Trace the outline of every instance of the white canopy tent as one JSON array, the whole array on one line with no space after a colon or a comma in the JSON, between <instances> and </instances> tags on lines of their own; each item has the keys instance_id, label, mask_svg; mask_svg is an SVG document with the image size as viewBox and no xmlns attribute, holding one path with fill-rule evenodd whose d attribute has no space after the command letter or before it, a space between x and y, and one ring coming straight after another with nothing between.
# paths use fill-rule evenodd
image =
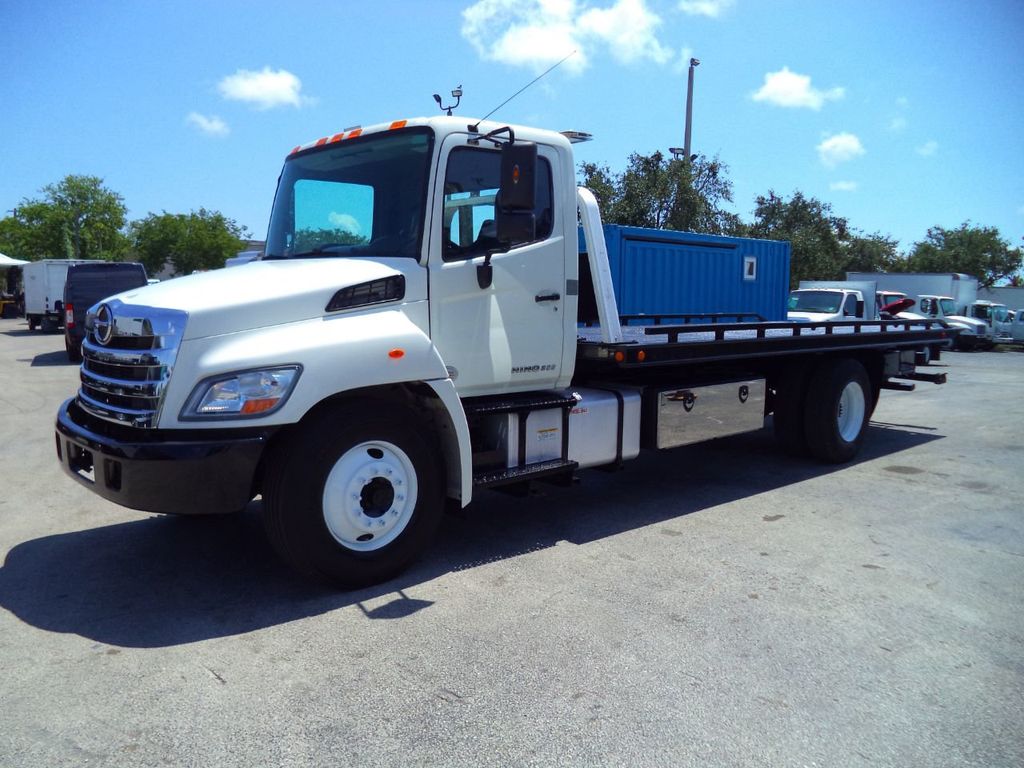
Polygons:
<instances>
[{"instance_id":1,"label":"white canopy tent","mask_svg":"<svg viewBox=\"0 0 1024 768\"><path fill-rule=\"evenodd\" d=\"M4 269L8 267L25 265L30 262L12 258L0 253L0 269Z\"/></svg>"}]
</instances>

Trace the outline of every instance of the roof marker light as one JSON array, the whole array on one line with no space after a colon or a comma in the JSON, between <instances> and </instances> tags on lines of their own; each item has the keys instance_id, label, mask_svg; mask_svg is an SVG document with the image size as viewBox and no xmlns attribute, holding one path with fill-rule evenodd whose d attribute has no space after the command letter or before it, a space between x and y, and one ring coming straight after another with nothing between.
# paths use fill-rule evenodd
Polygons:
<instances>
[{"instance_id":1,"label":"roof marker light","mask_svg":"<svg viewBox=\"0 0 1024 768\"><path fill-rule=\"evenodd\" d=\"M405 127L407 123L407 120L399 120L391 123L389 127L390 130L400 129Z\"/></svg>"}]
</instances>

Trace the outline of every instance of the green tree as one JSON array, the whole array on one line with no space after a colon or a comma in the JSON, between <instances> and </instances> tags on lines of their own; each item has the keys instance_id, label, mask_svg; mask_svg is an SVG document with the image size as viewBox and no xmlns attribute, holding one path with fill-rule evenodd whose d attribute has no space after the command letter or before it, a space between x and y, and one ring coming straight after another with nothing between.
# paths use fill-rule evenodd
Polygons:
<instances>
[{"instance_id":1,"label":"green tree","mask_svg":"<svg viewBox=\"0 0 1024 768\"><path fill-rule=\"evenodd\" d=\"M650 155L631 154L624 173L615 174L608 167L584 162L579 167L581 183L593 191L601 207L604 222L622 225L731 235L740 229L739 217L725 209L725 204L733 202L732 186L726 175L727 167L716 158L711 160L701 155L692 162L666 158L658 151Z\"/></svg>"},{"instance_id":2,"label":"green tree","mask_svg":"<svg viewBox=\"0 0 1024 768\"><path fill-rule=\"evenodd\" d=\"M907 261L907 270L917 272L955 272L964 273L977 277L981 286L990 287L1000 280L1009 279L1024 267L1024 259L1020 248L1012 249L1009 243L1001 237L997 228L972 226L969 222L965 222L956 229L948 229L938 226L929 229L925 239L915 244Z\"/></svg>"},{"instance_id":3,"label":"green tree","mask_svg":"<svg viewBox=\"0 0 1024 768\"><path fill-rule=\"evenodd\" d=\"M102 178L92 176L68 175L58 183L42 187L42 199L24 199L0 228L1 241L20 257L32 260L49 258L101 259L114 260L125 256L127 240L123 233L126 217L126 208L120 195L104 187Z\"/></svg>"},{"instance_id":4,"label":"green tree","mask_svg":"<svg viewBox=\"0 0 1024 768\"><path fill-rule=\"evenodd\" d=\"M883 272L906 271L905 259L898 253L898 241L877 232L869 235L851 234L841 245L844 272Z\"/></svg>"},{"instance_id":5,"label":"green tree","mask_svg":"<svg viewBox=\"0 0 1024 768\"><path fill-rule=\"evenodd\" d=\"M790 274L791 287L796 287L801 279L843 279L845 275L844 243L851 238L847 220L833 215L830 205L796 191L788 201L771 190L768 195L756 197L755 220L747 229L749 236L790 241L792 252Z\"/></svg>"},{"instance_id":6,"label":"green tree","mask_svg":"<svg viewBox=\"0 0 1024 768\"><path fill-rule=\"evenodd\" d=\"M162 270L166 263L170 261L175 275L186 275L198 270L216 269L224 266L225 260L239 252L248 233L245 228L218 212L201 208L188 214L151 214L146 218L132 223L130 230L133 256L143 263L150 274L155 274Z\"/></svg>"}]
</instances>

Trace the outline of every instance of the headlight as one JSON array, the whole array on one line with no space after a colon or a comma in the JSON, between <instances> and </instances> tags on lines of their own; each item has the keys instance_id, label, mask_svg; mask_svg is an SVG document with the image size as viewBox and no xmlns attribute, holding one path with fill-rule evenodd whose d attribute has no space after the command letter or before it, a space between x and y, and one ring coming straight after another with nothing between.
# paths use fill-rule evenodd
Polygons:
<instances>
[{"instance_id":1,"label":"headlight","mask_svg":"<svg viewBox=\"0 0 1024 768\"><path fill-rule=\"evenodd\" d=\"M286 401L299 377L301 366L290 365L277 368L238 372L208 379L200 383L194 390L181 414L181 420L193 420L227 418L246 418L266 416L279 409Z\"/></svg>"}]
</instances>

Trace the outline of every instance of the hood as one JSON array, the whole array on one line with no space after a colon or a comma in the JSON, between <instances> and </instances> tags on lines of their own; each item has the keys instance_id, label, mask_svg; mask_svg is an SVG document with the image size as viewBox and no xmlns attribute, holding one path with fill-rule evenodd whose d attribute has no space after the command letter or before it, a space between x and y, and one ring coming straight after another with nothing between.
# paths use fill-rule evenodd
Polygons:
<instances>
[{"instance_id":1,"label":"hood","mask_svg":"<svg viewBox=\"0 0 1024 768\"><path fill-rule=\"evenodd\" d=\"M987 333L989 329L989 325L985 322L977 319L958 315L950 315L945 318L950 324L958 324L974 328L976 333Z\"/></svg>"},{"instance_id":2,"label":"hood","mask_svg":"<svg viewBox=\"0 0 1024 768\"><path fill-rule=\"evenodd\" d=\"M822 322L837 319L837 313L796 311L789 311L787 314L787 319L792 321L813 322Z\"/></svg>"},{"instance_id":3,"label":"hood","mask_svg":"<svg viewBox=\"0 0 1024 768\"><path fill-rule=\"evenodd\" d=\"M346 258L308 259L260 261L169 280L116 295L129 313L133 307L144 306L187 312L189 318L183 339L192 339L323 317L328 303L339 289L402 274L406 279L405 302L426 300L426 270L413 260L402 258L374 260Z\"/></svg>"}]
</instances>

